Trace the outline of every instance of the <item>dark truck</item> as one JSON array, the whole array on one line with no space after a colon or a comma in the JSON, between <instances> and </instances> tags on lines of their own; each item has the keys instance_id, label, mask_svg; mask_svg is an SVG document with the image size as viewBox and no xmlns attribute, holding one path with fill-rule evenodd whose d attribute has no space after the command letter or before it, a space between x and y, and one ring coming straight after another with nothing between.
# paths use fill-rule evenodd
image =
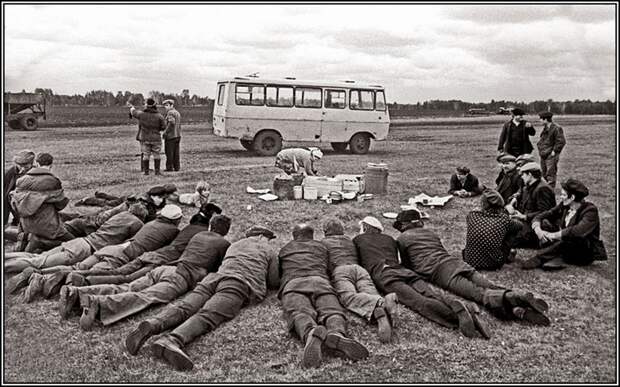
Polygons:
<instances>
[{"instance_id":1,"label":"dark truck","mask_svg":"<svg viewBox=\"0 0 620 387\"><path fill-rule=\"evenodd\" d=\"M46 101L44 95L33 93L12 93L8 92L4 94L4 119L12 129L20 129L30 131L35 131L38 127L38 119L41 117L46 120Z\"/></svg>"}]
</instances>

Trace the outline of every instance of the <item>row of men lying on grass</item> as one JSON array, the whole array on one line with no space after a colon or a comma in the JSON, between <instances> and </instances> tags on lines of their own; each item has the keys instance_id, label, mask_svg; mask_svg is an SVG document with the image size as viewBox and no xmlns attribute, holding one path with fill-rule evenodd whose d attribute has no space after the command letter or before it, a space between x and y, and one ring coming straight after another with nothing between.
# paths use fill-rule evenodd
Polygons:
<instances>
[{"instance_id":1,"label":"row of men lying on grass","mask_svg":"<svg viewBox=\"0 0 620 387\"><path fill-rule=\"evenodd\" d=\"M434 232L425 228L419 211L413 209L400 212L392 227L401 232L396 240L383 232L383 224L373 216L362 219L360 234L351 239L345 235L343 223L333 217L323 223L324 240L314 240L314 229L306 224L296 225L292 231L293 240L277 252L271 241L275 236L272 231L257 225L247 230L244 238L231 244L225 238L231 222L216 205L210 203L196 213L186 228L178 230L183 211L175 205L166 205L155 219L139 227L128 227L126 234L114 237L130 240L121 244L107 232L97 231L85 237L69 241L43 254L8 253L5 262L5 273L20 273L9 280L6 291L13 293L25 286L24 297L28 303L40 295L49 298L59 293L59 313L67 319L75 309L81 308L80 327L91 330L96 320L107 326L156 304L168 303L185 294L154 317L140 322L125 340L126 349L135 356L149 337L172 329L153 343L154 354L180 370L192 369L193 363L182 348L198 337L237 315L242 307L265 299L268 284L277 287L288 326L304 343L302 367L316 367L322 363L322 350L353 360L365 359L370 353L362 344L347 336L345 308L377 324L380 342L390 342L398 302L444 327L457 328L466 336L488 338L492 335L480 316L477 304L483 305L496 317L509 320L519 320L539 325L549 325L548 304L530 292L510 289L492 283L459 257L450 256ZM485 190L481 197L482 211L491 214L503 213L503 200L497 191ZM146 215L146 210L140 202L129 205L129 211L115 215L139 226ZM565 236L564 244L585 243L574 239L569 228L562 226L564 219L551 217L559 211L550 211L536 220L555 220ZM500 254L500 246L481 241L480 249ZM451 295L433 290L430 283L474 302L461 301ZM577 198L572 184L565 184L564 188L573 201ZM107 237L107 246L100 245Z\"/></svg>"}]
</instances>

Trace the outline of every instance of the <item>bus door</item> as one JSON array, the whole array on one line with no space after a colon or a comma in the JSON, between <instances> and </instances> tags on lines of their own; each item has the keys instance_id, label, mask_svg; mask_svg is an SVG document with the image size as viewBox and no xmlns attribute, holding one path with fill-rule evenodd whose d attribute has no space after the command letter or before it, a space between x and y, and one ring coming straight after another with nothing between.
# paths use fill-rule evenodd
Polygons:
<instances>
[{"instance_id":1,"label":"bus door","mask_svg":"<svg viewBox=\"0 0 620 387\"><path fill-rule=\"evenodd\" d=\"M336 142L347 142L351 136L347 131L347 115L349 111L346 107L346 89L324 89L324 107L322 112L321 133L321 141Z\"/></svg>"},{"instance_id":2,"label":"bus door","mask_svg":"<svg viewBox=\"0 0 620 387\"><path fill-rule=\"evenodd\" d=\"M295 87L295 111L293 115L293 121L286 130L286 136L283 132L284 140L290 139L296 141L319 141L321 134L321 115L322 109L321 88L311 87Z\"/></svg>"}]
</instances>

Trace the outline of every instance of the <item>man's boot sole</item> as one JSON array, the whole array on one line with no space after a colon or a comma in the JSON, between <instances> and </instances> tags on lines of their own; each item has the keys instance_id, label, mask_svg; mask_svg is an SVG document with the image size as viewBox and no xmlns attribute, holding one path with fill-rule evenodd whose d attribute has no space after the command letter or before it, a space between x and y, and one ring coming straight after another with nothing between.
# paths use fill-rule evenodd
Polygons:
<instances>
[{"instance_id":1,"label":"man's boot sole","mask_svg":"<svg viewBox=\"0 0 620 387\"><path fill-rule=\"evenodd\" d=\"M453 309L457 317L459 324L459 329L466 337L473 338L478 337L478 333L472 316L465 304L459 300L455 300L455 302L458 306L456 311L453 307Z\"/></svg>"},{"instance_id":2,"label":"man's boot sole","mask_svg":"<svg viewBox=\"0 0 620 387\"><path fill-rule=\"evenodd\" d=\"M548 326L552 323L551 322L549 318L543 314L536 311L536 310L529 308L525 308L525 312L523 318L523 320L527 321L535 325Z\"/></svg>"},{"instance_id":3,"label":"man's boot sole","mask_svg":"<svg viewBox=\"0 0 620 387\"><path fill-rule=\"evenodd\" d=\"M188 358L162 344L155 342L153 345L153 352L155 356L167 362L177 370L182 371L188 371L193 369L194 365L192 361Z\"/></svg>"},{"instance_id":4,"label":"man's boot sole","mask_svg":"<svg viewBox=\"0 0 620 387\"><path fill-rule=\"evenodd\" d=\"M301 364L303 368L318 368L321 364L322 360L322 356L321 349L323 341L327 334L325 328L321 326L316 326L310 333L311 337L309 342L305 345Z\"/></svg>"},{"instance_id":5,"label":"man's boot sole","mask_svg":"<svg viewBox=\"0 0 620 387\"><path fill-rule=\"evenodd\" d=\"M60 291L59 304L58 308L61 319L65 320L68 319L76 303L78 296L77 292L71 292L67 285L61 287Z\"/></svg>"},{"instance_id":6,"label":"man's boot sole","mask_svg":"<svg viewBox=\"0 0 620 387\"><path fill-rule=\"evenodd\" d=\"M360 343L352 339L342 336L331 333L328 333L325 342L326 346L332 349L336 349L344 354L346 358L355 361L364 359L369 356L369 351Z\"/></svg>"},{"instance_id":7,"label":"man's boot sole","mask_svg":"<svg viewBox=\"0 0 620 387\"><path fill-rule=\"evenodd\" d=\"M129 353L135 356L139 351L148 338L152 336L150 327L151 328L150 324L146 321L142 321L137 327L136 329L129 333L125 341L125 346Z\"/></svg>"},{"instance_id":8,"label":"man's boot sole","mask_svg":"<svg viewBox=\"0 0 620 387\"><path fill-rule=\"evenodd\" d=\"M392 330L387 315L385 315L377 319L378 329L378 337L380 342L385 343L389 343L391 340Z\"/></svg>"}]
</instances>

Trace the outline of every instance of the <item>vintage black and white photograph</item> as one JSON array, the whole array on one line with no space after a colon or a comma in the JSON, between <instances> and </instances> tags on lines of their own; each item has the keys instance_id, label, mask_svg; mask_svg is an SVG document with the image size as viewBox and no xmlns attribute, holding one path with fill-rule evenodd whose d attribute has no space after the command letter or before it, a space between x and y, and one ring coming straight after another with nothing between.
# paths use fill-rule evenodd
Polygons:
<instances>
[{"instance_id":1,"label":"vintage black and white photograph","mask_svg":"<svg viewBox=\"0 0 620 387\"><path fill-rule=\"evenodd\" d=\"M617 384L617 64L618 2L382 3L244 3L100 2L68 3L3 1L2 5L3 95L3 384L544 384Z\"/></svg>"}]
</instances>

